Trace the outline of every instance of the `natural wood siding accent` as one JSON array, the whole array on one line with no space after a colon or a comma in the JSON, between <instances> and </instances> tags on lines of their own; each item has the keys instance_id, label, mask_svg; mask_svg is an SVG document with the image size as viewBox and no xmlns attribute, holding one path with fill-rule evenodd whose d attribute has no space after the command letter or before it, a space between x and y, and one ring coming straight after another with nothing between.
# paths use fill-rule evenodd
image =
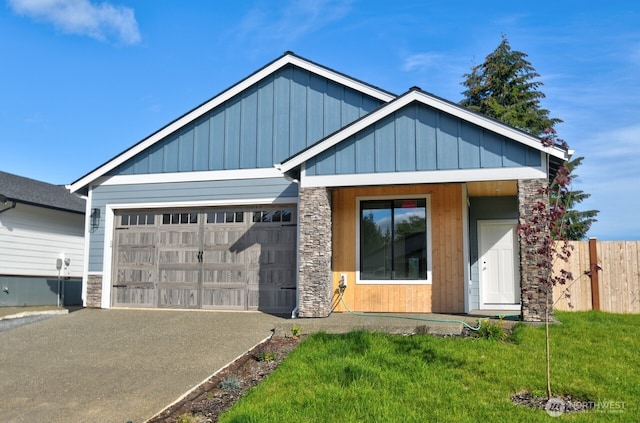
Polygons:
<instances>
[{"instance_id":1,"label":"natural wood siding accent","mask_svg":"<svg viewBox=\"0 0 640 423\"><path fill-rule=\"evenodd\" d=\"M493 181L471 182L467 182L467 191L469 197L486 197L509 196L517 196L517 182L513 179L508 181Z\"/></svg>"},{"instance_id":2,"label":"natural wood siding accent","mask_svg":"<svg viewBox=\"0 0 640 423\"><path fill-rule=\"evenodd\" d=\"M348 280L348 286L344 294L345 303L352 311L413 313L418 312L464 312L464 276L462 206L462 186L458 184L440 184L434 185L395 186L348 188L334 189L333 194L333 289L336 293L341 273L346 273ZM411 195L428 194L431 199L431 230L433 283L421 285L383 284L374 285L356 284L356 227L358 220L358 214L356 198L366 196ZM336 310L344 311L337 295L335 295Z\"/></svg>"}]
</instances>

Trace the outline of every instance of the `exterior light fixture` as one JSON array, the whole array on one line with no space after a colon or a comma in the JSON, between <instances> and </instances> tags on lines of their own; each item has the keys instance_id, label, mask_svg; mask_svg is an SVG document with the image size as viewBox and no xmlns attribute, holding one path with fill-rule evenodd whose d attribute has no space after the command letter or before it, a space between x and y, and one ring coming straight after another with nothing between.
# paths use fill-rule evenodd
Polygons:
<instances>
[{"instance_id":1,"label":"exterior light fixture","mask_svg":"<svg viewBox=\"0 0 640 423\"><path fill-rule=\"evenodd\" d=\"M92 208L90 218L91 230L94 231L100 226L100 217L101 213L100 208Z\"/></svg>"}]
</instances>

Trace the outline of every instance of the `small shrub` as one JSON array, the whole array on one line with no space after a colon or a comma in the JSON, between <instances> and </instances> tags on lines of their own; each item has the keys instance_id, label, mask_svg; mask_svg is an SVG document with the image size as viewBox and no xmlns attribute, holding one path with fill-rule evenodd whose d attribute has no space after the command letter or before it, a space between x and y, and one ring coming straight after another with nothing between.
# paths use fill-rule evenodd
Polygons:
<instances>
[{"instance_id":1,"label":"small shrub","mask_svg":"<svg viewBox=\"0 0 640 423\"><path fill-rule=\"evenodd\" d=\"M222 381L220 386L222 390L227 391L235 390L239 388L240 388L241 383L239 379L234 375L232 375L227 377Z\"/></svg>"},{"instance_id":2,"label":"small shrub","mask_svg":"<svg viewBox=\"0 0 640 423\"><path fill-rule=\"evenodd\" d=\"M296 324L293 324L292 329L292 337L296 338L300 336L302 332L302 327Z\"/></svg>"},{"instance_id":3,"label":"small shrub","mask_svg":"<svg viewBox=\"0 0 640 423\"><path fill-rule=\"evenodd\" d=\"M480 327L476 334L481 338L491 340L500 341L504 341L508 339L508 333L504 327L504 323L502 319L499 320L499 322L493 322L487 319L485 319L480 321Z\"/></svg>"},{"instance_id":4,"label":"small shrub","mask_svg":"<svg viewBox=\"0 0 640 423\"><path fill-rule=\"evenodd\" d=\"M277 353L272 351L261 351L256 357L257 361L262 362L269 362L276 361L278 357Z\"/></svg>"},{"instance_id":5,"label":"small shrub","mask_svg":"<svg viewBox=\"0 0 640 423\"><path fill-rule=\"evenodd\" d=\"M186 413L179 415L177 418L176 423L200 423L204 422L204 419L200 416L187 413Z\"/></svg>"}]
</instances>

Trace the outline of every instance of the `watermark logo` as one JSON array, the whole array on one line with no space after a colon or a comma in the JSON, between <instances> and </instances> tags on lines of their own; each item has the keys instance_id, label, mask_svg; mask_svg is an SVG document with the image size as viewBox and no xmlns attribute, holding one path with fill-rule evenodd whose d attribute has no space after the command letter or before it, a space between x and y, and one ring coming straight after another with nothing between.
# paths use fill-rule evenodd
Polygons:
<instances>
[{"instance_id":1,"label":"watermark logo","mask_svg":"<svg viewBox=\"0 0 640 423\"><path fill-rule=\"evenodd\" d=\"M621 401L606 401L608 400L603 401L599 400L600 401L591 402L593 408L595 412L602 413L611 413L620 414L624 412L625 406L625 402Z\"/></svg>"},{"instance_id":2,"label":"watermark logo","mask_svg":"<svg viewBox=\"0 0 640 423\"><path fill-rule=\"evenodd\" d=\"M566 407L565 403L562 399L554 397L547 401L546 406L545 404L545 409L548 414L553 417L558 417L564 413Z\"/></svg>"},{"instance_id":3,"label":"watermark logo","mask_svg":"<svg viewBox=\"0 0 640 423\"><path fill-rule=\"evenodd\" d=\"M598 413L619 414L624 413L625 406L625 402L621 401L600 400L596 401L574 401L570 400L566 402L561 398L553 397L545 404L545 409L548 414L553 417L560 417L564 412L587 411Z\"/></svg>"}]
</instances>

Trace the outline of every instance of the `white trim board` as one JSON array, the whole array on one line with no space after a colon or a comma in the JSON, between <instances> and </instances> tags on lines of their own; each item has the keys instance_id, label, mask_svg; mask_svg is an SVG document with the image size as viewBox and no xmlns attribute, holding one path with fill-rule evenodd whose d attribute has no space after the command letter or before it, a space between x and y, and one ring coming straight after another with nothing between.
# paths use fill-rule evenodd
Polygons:
<instances>
[{"instance_id":1,"label":"white trim board","mask_svg":"<svg viewBox=\"0 0 640 423\"><path fill-rule=\"evenodd\" d=\"M103 255L103 260L101 304L101 308L111 308L111 278L113 262L113 242L114 230L113 226L115 213L114 208L107 204L105 207L104 234Z\"/></svg>"},{"instance_id":2,"label":"white trim board","mask_svg":"<svg viewBox=\"0 0 640 423\"><path fill-rule=\"evenodd\" d=\"M433 285L432 230L431 220L432 216L431 207L431 194L411 194L407 195L397 194L392 195L372 196L360 196L356 197L356 210L355 217L356 221L355 254L355 284L361 285ZM426 238L427 258L427 279L409 280L404 279L388 280L362 280L360 277L360 224L361 204L363 201L376 200L394 200L396 199L424 199L426 202Z\"/></svg>"},{"instance_id":3,"label":"white trim board","mask_svg":"<svg viewBox=\"0 0 640 423\"><path fill-rule=\"evenodd\" d=\"M470 308L471 296L471 285L472 287L471 274L470 247L469 220L469 199L466 183L462 187L462 210L463 242L463 263L464 267L463 274L464 282L463 286L464 294L464 312L468 313Z\"/></svg>"},{"instance_id":4,"label":"white trim board","mask_svg":"<svg viewBox=\"0 0 640 423\"><path fill-rule=\"evenodd\" d=\"M544 179L548 177L544 166L539 168L535 167L522 167L491 169L437 170L431 171L396 172L389 172L358 174L342 174L315 176L307 176L303 166L300 181L301 187L329 187L352 186L414 184L439 183L460 183L465 182L526 179Z\"/></svg>"},{"instance_id":5,"label":"white trim board","mask_svg":"<svg viewBox=\"0 0 640 423\"><path fill-rule=\"evenodd\" d=\"M481 229L486 225L507 225L517 227L518 221L517 219L482 219L477 221L477 237L478 259L478 308L481 310L508 310L513 311L521 309L521 304L504 304L484 303L483 290L482 264L480 262L482 257L481 242L482 244ZM514 233L515 239L515 248L518 248L517 236L517 229ZM520 263L516 260L513 264L515 268L520 268ZM520 272L516 272L517 277L520 278ZM518 284L519 289L521 289L521 280ZM516 256L520 256L515 250Z\"/></svg>"},{"instance_id":6,"label":"white trim board","mask_svg":"<svg viewBox=\"0 0 640 423\"><path fill-rule=\"evenodd\" d=\"M160 202L136 203L117 203L107 204L106 207L110 207L115 210L146 209L173 209L182 208L232 206L270 205L273 204L298 204L298 197L278 197L276 198L244 199L205 200L201 201Z\"/></svg>"},{"instance_id":7,"label":"white trim board","mask_svg":"<svg viewBox=\"0 0 640 423\"><path fill-rule=\"evenodd\" d=\"M287 198L280 198L231 200L180 202L138 203L105 204L103 255L102 286L101 308L111 308L111 279L113 263L113 243L115 211L120 210L143 209L170 209L192 207L238 206L264 205L277 204L297 204L297 197L291 197ZM100 274L98 271L90 274Z\"/></svg>"},{"instance_id":8,"label":"white trim board","mask_svg":"<svg viewBox=\"0 0 640 423\"><path fill-rule=\"evenodd\" d=\"M92 197L92 189L89 189L87 197L85 197L86 206L85 215L84 238L84 251L83 264L82 287L81 296L83 307L87 307L87 296L88 276L92 273L88 271L89 267L90 238L91 234L91 219Z\"/></svg>"},{"instance_id":9,"label":"white trim board","mask_svg":"<svg viewBox=\"0 0 640 423\"><path fill-rule=\"evenodd\" d=\"M283 179L282 175L276 168L260 168L256 169L229 170L211 171L181 172L146 174L140 174L107 176L99 178L99 185L103 186L160 183L190 182L209 181L243 180L252 179Z\"/></svg>"}]
</instances>

